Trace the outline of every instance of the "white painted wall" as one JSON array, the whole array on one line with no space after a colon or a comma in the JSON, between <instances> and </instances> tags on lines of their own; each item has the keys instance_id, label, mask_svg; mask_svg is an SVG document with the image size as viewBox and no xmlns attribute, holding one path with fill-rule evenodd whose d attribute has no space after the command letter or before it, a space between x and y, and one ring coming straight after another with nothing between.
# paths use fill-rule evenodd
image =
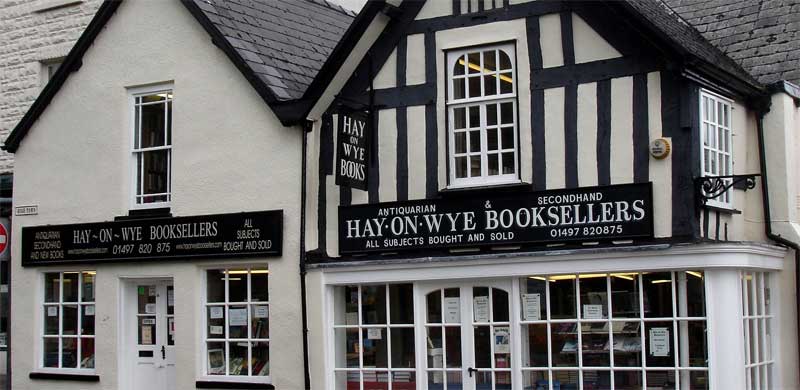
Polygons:
<instances>
[{"instance_id":1,"label":"white painted wall","mask_svg":"<svg viewBox=\"0 0 800 390\"><path fill-rule=\"evenodd\" d=\"M130 110L126 87L169 81L174 83L173 158L173 193L172 212L175 216L273 209L284 209L283 257L245 260L269 265L271 306L271 370L276 388L301 388L303 380L298 265L301 163L301 130L283 127L228 58L212 44L209 36L179 2L124 2L84 57L82 68L73 74L18 148L15 178L15 204L39 204L39 216L15 217L13 229L18 238L23 226L63 223L106 221L127 213L129 206ZM177 388L192 388L200 370L202 313L200 303L203 292L201 267L228 261L174 261L82 267L97 269L97 371L100 383L30 381L27 376L40 362L38 345L41 320L36 288L42 271L69 269L60 267L19 268L20 239L13 242L12 292L12 319L13 389L119 389L117 347L119 277L153 275L174 277L178 305L175 316L179 334L175 342L178 359Z\"/></svg>"}]
</instances>

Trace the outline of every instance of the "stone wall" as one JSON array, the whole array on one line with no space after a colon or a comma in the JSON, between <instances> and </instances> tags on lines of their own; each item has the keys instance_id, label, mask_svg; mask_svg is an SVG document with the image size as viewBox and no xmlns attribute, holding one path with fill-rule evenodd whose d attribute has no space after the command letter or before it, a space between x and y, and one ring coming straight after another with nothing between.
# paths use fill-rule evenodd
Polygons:
<instances>
[{"instance_id":1,"label":"stone wall","mask_svg":"<svg viewBox=\"0 0 800 390\"><path fill-rule=\"evenodd\" d=\"M102 0L1 0L0 5L0 82L0 139L4 141L35 100L47 81L47 64L56 62L65 57L90 21ZM0 150L0 174L13 171L13 155Z\"/></svg>"}]
</instances>

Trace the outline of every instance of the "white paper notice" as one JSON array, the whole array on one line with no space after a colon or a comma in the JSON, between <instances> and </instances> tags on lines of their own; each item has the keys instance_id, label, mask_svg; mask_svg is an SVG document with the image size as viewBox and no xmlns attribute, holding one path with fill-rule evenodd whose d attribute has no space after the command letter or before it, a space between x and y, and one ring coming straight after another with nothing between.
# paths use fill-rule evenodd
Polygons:
<instances>
[{"instance_id":1,"label":"white paper notice","mask_svg":"<svg viewBox=\"0 0 800 390\"><path fill-rule=\"evenodd\" d=\"M524 320L529 321L536 321L541 319L541 294L537 293L533 293L529 294L522 294L522 298L524 310Z\"/></svg>"},{"instance_id":2,"label":"white paper notice","mask_svg":"<svg viewBox=\"0 0 800 390\"><path fill-rule=\"evenodd\" d=\"M460 316L460 297L444 297L444 311L445 323L458 323L461 321Z\"/></svg>"},{"instance_id":3,"label":"white paper notice","mask_svg":"<svg viewBox=\"0 0 800 390\"><path fill-rule=\"evenodd\" d=\"M168 334L170 335L174 335L174 318L169 318L168 321Z\"/></svg>"},{"instance_id":4,"label":"white paper notice","mask_svg":"<svg viewBox=\"0 0 800 390\"><path fill-rule=\"evenodd\" d=\"M490 322L489 309L489 296L478 296L473 298L474 318L474 322Z\"/></svg>"},{"instance_id":5,"label":"white paper notice","mask_svg":"<svg viewBox=\"0 0 800 390\"><path fill-rule=\"evenodd\" d=\"M494 338L494 352L497 354L503 354L510 353L510 333L508 327L495 327Z\"/></svg>"},{"instance_id":6,"label":"white paper notice","mask_svg":"<svg viewBox=\"0 0 800 390\"><path fill-rule=\"evenodd\" d=\"M247 326L247 309L229 309L229 326Z\"/></svg>"},{"instance_id":7,"label":"white paper notice","mask_svg":"<svg viewBox=\"0 0 800 390\"><path fill-rule=\"evenodd\" d=\"M382 329L378 328L368 328L367 331L367 335L369 340L378 340L382 339Z\"/></svg>"},{"instance_id":8,"label":"white paper notice","mask_svg":"<svg viewBox=\"0 0 800 390\"><path fill-rule=\"evenodd\" d=\"M152 327L148 325L141 327L141 336L142 340L141 343L143 345L148 345L153 344L152 337Z\"/></svg>"},{"instance_id":9,"label":"white paper notice","mask_svg":"<svg viewBox=\"0 0 800 390\"><path fill-rule=\"evenodd\" d=\"M253 314L255 318L268 318L269 314L268 306L254 306L254 312Z\"/></svg>"},{"instance_id":10,"label":"white paper notice","mask_svg":"<svg viewBox=\"0 0 800 390\"><path fill-rule=\"evenodd\" d=\"M174 290L168 290L167 293L167 302L168 306L174 306Z\"/></svg>"},{"instance_id":11,"label":"white paper notice","mask_svg":"<svg viewBox=\"0 0 800 390\"><path fill-rule=\"evenodd\" d=\"M650 355L652 356L665 357L670 355L670 344L669 329L665 327L661 327L657 328L651 328L649 331L649 343Z\"/></svg>"},{"instance_id":12,"label":"white paper notice","mask_svg":"<svg viewBox=\"0 0 800 390\"><path fill-rule=\"evenodd\" d=\"M149 286L148 291L148 295L151 296L156 296L156 287L154 286Z\"/></svg>"},{"instance_id":13,"label":"white paper notice","mask_svg":"<svg viewBox=\"0 0 800 390\"><path fill-rule=\"evenodd\" d=\"M603 319L603 305L599 304L584 304L583 307L583 319Z\"/></svg>"},{"instance_id":14,"label":"white paper notice","mask_svg":"<svg viewBox=\"0 0 800 390\"><path fill-rule=\"evenodd\" d=\"M210 307L209 311L209 315L210 319L219 319L223 318L223 308L221 307Z\"/></svg>"},{"instance_id":15,"label":"white paper notice","mask_svg":"<svg viewBox=\"0 0 800 390\"><path fill-rule=\"evenodd\" d=\"M89 305L84 307L84 311L86 316L94 316L95 312L95 308L94 305Z\"/></svg>"},{"instance_id":16,"label":"white paper notice","mask_svg":"<svg viewBox=\"0 0 800 390\"><path fill-rule=\"evenodd\" d=\"M58 316L58 307L54 306L48 306L47 309L47 316L50 317L54 317Z\"/></svg>"},{"instance_id":17,"label":"white paper notice","mask_svg":"<svg viewBox=\"0 0 800 390\"><path fill-rule=\"evenodd\" d=\"M210 326L209 329L209 333L212 334L218 335L223 334L223 326Z\"/></svg>"},{"instance_id":18,"label":"white paper notice","mask_svg":"<svg viewBox=\"0 0 800 390\"><path fill-rule=\"evenodd\" d=\"M145 305L145 313L148 314L152 314L156 312L156 304L152 303L149 303Z\"/></svg>"}]
</instances>

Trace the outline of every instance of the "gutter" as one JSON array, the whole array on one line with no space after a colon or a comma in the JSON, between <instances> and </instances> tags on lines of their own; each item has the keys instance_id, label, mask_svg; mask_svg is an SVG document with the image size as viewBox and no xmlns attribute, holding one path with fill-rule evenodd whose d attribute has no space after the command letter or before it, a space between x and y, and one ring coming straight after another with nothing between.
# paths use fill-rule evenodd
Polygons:
<instances>
[{"instance_id":1,"label":"gutter","mask_svg":"<svg viewBox=\"0 0 800 390\"><path fill-rule=\"evenodd\" d=\"M794 251L795 259L795 287L796 323L798 335L796 342L798 350L800 352L800 244L783 237L779 234L773 233L769 199L768 180L764 134L763 119L769 109L762 106L757 115L757 126L759 154L759 159L761 174L761 185L763 206L765 222L765 233L768 238L778 243L786 246L790 248ZM764 98L769 100L769 94ZM800 370L800 364L797 369Z\"/></svg>"}]
</instances>

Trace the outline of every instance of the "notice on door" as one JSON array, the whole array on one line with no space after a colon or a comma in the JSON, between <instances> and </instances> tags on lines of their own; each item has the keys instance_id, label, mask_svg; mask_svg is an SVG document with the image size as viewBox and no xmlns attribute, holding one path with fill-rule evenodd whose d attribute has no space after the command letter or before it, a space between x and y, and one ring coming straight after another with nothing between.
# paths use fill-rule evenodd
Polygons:
<instances>
[{"instance_id":1,"label":"notice on door","mask_svg":"<svg viewBox=\"0 0 800 390\"><path fill-rule=\"evenodd\" d=\"M489 296L478 296L473 298L474 318L474 322L490 322L489 303Z\"/></svg>"},{"instance_id":2,"label":"notice on door","mask_svg":"<svg viewBox=\"0 0 800 390\"><path fill-rule=\"evenodd\" d=\"M444 315L445 323L459 323L461 314L460 311L460 297L444 297Z\"/></svg>"},{"instance_id":3,"label":"notice on door","mask_svg":"<svg viewBox=\"0 0 800 390\"><path fill-rule=\"evenodd\" d=\"M665 327L659 327L649 329L649 347L651 356L664 357L669 356L670 352L670 344L669 329Z\"/></svg>"},{"instance_id":4,"label":"notice on door","mask_svg":"<svg viewBox=\"0 0 800 390\"><path fill-rule=\"evenodd\" d=\"M510 353L510 336L509 327L503 327L499 326L495 327L494 338L494 353L499 354L503 354Z\"/></svg>"},{"instance_id":5,"label":"notice on door","mask_svg":"<svg viewBox=\"0 0 800 390\"><path fill-rule=\"evenodd\" d=\"M524 320L529 321L536 321L541 319L540 311L541 305L541 294L537 293L531 293L527 294L522 294L522 300L524 312Z\"/></svg>"}]
</instances>

